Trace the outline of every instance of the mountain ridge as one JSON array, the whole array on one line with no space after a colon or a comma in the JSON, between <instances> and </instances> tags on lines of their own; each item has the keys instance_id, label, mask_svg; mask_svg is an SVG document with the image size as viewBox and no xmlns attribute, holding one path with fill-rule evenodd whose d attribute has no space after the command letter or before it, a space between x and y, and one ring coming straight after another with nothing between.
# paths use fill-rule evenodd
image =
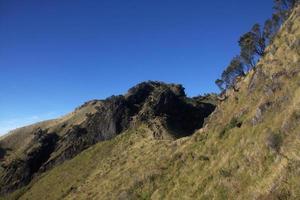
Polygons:
<instances>
[{"instance_id":1,"label":"mountain ridge","mask_svg":"<svg viewBox=\"0 0 300 200\"><path fill-rule=\"evenodd\" d=\"M124 95L112 96L104 100L92 100L75 109L75 111L58 119L50 120L22 128L18 129L0 140L0 146L2 150L0 155L4 176L1 177L1 192L9 192L26 185L30 182L33 177L46 171L54 167L75 156L85 149L101 141L110 140L127 129L140 123L147 122L153 130L153 138L158 139L174 139L186 136L192 134L194 130L201 127L206 117L214 110L215 105L207 102L197 101L201 97L195 98L188 98L185 94L184 89L181 85L167 84L161 82L147 81L139 84L132 88ZM23 140L18 143L18 141L23 134ZM214 96L210 100L215 101Z\"/></svg>"},{"instance_id":2,"label":"mountain ridge","mask_svg":"<svg viewBox=\"0 0 300 200\"><path fill-rule=\"evenodd\" d=\"M103 112L106 117L108 107L112 108L115 118L123 126L104 126L108 130L120 130L120 135L113 131L115 135L108 140L97 142L77 154L73 157L51 168L41 175L34 177L26 186L19 188L4 198L11 199L185 199L299 199L300 195L300 156L299 152L300 146L300 88L300 48L300 6L297 6L282 27L255 68L237 82L234 88L227 90L224 94L225 98L219 100L216 108L205 120L194 113L195 118L189 118L191 112L185 113L191 105L196 111L201 102L208 103L206 98L185 98L182 87L174 85L162 86L151 95L152 88L158 83L140 85L132 90L136 96L130 93L122 97L112 97L114 103L110 104L100 112L95 111L91 121L100 124L102 120L97 121ZM73 136L77 136L78 132L76 128L65 132ZM41 137L46 144L51 143L52 139ZM127 121L131 116L133 126L129 126ZM119 109L116 105L126 105ZM126 113L121 118L118 113ZM48 135L37 132L36 135ZM139 92L141 87L145 92ZM99 134L102 138L108 136ZM76 141L73 137L70 141Z\"/></svg>"}]
</instances>

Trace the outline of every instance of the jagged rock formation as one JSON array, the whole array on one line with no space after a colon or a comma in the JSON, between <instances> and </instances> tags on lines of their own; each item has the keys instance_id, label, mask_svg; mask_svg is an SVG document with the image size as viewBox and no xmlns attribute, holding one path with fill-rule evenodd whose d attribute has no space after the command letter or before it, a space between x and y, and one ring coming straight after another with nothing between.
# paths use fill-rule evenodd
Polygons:
<instances>
[{"instance_id":1,"label":"jagged rock formation","mask_svg":"<svg viewBox=\"0 0 300 200\"><path fill-rule=\"evenodd\" d=\"M6 193L14 190L29 183L33 177L52 168L68 159L72 158L85 149L100 141L109 140L131 127L141 123L147 123L153 130L153 137L157 139L174 139L190 135L197 129L201 128L206 117L214 110L215 106L213 103L202 102L201 100L186 97L184 89L181 85L170 84L166 84L159 82L144 82L130 89L127 94L118 96L113 96L104 100L93 100L76 109L72 116L67 115L61 119L55 120L45 124L34 125L29 131L25 128L18 130L0 141L0 145L12 150L11 153L1 150L0 155L2 160L1 164L3 169L2 174L0 179L1 193ZM20 156L13 156L14 148L19 146L12 143L17 134L25 134L24 139L28 140L27 145L24 146ZM83 115L80 120L74 120L78 115Z\"/></svg>"}]
</instances>

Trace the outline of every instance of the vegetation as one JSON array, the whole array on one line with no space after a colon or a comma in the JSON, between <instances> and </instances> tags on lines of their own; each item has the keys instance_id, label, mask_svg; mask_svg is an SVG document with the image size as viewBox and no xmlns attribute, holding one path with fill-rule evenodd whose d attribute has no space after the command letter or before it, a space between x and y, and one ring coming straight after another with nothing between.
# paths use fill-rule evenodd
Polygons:
<instances>
[{"instance_id":1,"label":"vegetation","mask_svg":"<svg viewBox=\"0 0 300 200\"><path fill-rule=\"evenodd\" d=\"M283 141L282 136L280 133L272 133L268 136L267 141L267 145L273 150L277 152L279 152Z\"/></svg>"},{"instance_id":2,"label":"vegetation","mask_svg":"<svg viewBox=\"0 0 300 200\"><path fill-rule=\"evenodd\" d=\"M197 131L191 136L173 140L154 139L153 135L158 130L153 128L153 123L146 121L128 129L121 134L107 141L99 142L83 151L73 158L34 178L30 184L6 196L2 199L28 199L32 200L49 199L143 199L214 199L218 200L231 199L286 199L297 200L300 196L300 150L300 122L300 71L298 67L300 63L298 43L300 36L300 5L289 17L268 47L255 70L248 72L240 83L238 92L232 92L225 101L219 104L215 112L206 120L205 127ZM13 134L10 140L13 150L24 143L18 141L16 144ZM215 101L210 97L197 97L195 101ZM93 108L85 109L84 113L81 109L77 111L82 117ZM252 120L257 117L258 109L260 122L253 125ZM240 68L240 60L235 60L231 65ZM73 116L67 120L79 121L78 117Z\"/></svg>"},{"instance_id":3,"label":"vegetation","mask_svg":"<svg viewBox=\"0 0 300 200\"><path fill-rule=\"evenodd\" d=\"M224 138L228 132L229 131L232 129L238 127L236 128L240 128L242 126L242 122L238 119L235 117L233 117L229 123L229 124L226 125L222 130L219 135L219 138Z\"/></svg>"},{"instance_id":4,"label":"vegetation","mask_svg":"<svg viewBox=\"0 0 300 200\"><path fill-rule=\"evenodd\" d=\"M242 35L239 40L238 43L240 47L240 55L234 57L229 64L222 73L221 78L216 80L215 82L218 87L221 91L230 88L235 85L237 77L244 76L250 70L255 67L258 60L265 54L265 50L266 46L270 44L278 31L280 27L288 17L292 10L296 5L300 1L296 0L274 0L274 12L271 18L266 20L263 29L260 24L254 24L250 31Z\"/></svg>"}]
</instances>

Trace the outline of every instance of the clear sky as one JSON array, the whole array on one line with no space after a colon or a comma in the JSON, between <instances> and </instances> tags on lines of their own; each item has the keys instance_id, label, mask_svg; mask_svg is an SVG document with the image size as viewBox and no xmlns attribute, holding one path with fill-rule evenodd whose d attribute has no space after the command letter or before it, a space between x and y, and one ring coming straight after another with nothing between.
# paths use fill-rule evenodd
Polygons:
<instances>
[{"instance_id":1,"label":"clear sky","mask_svg":"<svg viewBox=\"0 0 300 200\"><path fill-rule=\"evenodd\" d=\"M255 22L262 22L272 14L272 0L216 0L212 1L192 0L28 0L0 0L0 135L14 128L38 121L59 116L71 111L84 102L91 99L101 99L114 94L123 94L132 86L142 81L149 80L159 80L167 82L181 83L186 88L186 92L189 96L218 91L214 83L232 57L239 52L237 42L240 35L249 30Z\"/></svg>"}]
</instances>

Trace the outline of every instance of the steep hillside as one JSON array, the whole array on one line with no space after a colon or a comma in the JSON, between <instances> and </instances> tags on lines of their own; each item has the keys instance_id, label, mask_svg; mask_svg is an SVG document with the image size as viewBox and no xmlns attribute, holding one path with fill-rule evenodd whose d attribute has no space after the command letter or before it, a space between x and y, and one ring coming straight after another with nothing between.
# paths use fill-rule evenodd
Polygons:
<instances>
[{"instance_id":1,"label":"steep hillside","mask_svg":"<svg viewBox=\"0 0 300 200\"><path fill-rule=\"evenodd\" d=\"M133 104L142 105L129 109L133 114L127 111L121 111L129 114L123 116L133 116L130 125L124 122L120 128L113 127L115 137L106 136L101 130L99 138L111 139L102 142L98 142L72 158L36 177L26 186L10 194L5 198L35 199L215 199L300 199L300 193L300 77L300 6L293 12L267 50L266 54L252 71L238 82L234 90L228 90L223 101L219 103L216 109L205 122L205 127L192 134L203 122L195 110L204 99L189 99L183 98L182 90L169 88L167 93L149 98L143 103L139 100L132 100ZM134 89L122 98L128 101L132 93L141 96L145 96ZM180 103L172 104L167 103L166 97L173 99L174 93ZM91 121L104 126L96 117ZM110 113L104 110L92 116ZM164 117L160 117L163 110ZM193 109L189 110L192 105Z\"/></svg>"},{"instance_id":2,"label":"steep hillside","mask_svg":"<svg viewBox=\"0 0 300 200\"><path fill-rule=\"evenodd\" d=\"M77 109L72 113L55 120L46 121L26 127L15 130L0 140L0 156L1 162L0 175L0 192L3 194L9 193L23 186L26 186L33 178L75 156L84 150L100 141L110 140L131 127L135 127L145 122L152 131L151 136L154 139L172 140L192 134L195 130L201 127L205 119L215 108L213 96L207 97L189 98L185 96L184 89L181 85L167 84L159 82L144 82L130 89L126 95L114 96L104 100L94 100L86 103Z\"/></svg>"}]
</instances>

